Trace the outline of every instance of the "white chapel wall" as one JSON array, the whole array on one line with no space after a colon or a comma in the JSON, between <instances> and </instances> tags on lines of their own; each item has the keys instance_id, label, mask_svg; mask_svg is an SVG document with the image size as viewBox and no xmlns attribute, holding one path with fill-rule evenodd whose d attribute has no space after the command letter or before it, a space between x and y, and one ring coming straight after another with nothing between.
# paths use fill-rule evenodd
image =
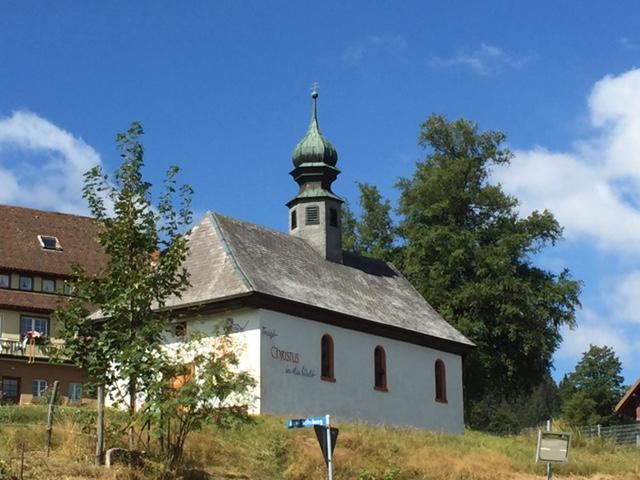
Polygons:
<instances>
[{"instance_id":1,"label":"white chapel wall","mask_svg":"<svg viewBox=\"0 0 640 480\"><path fill-rule=\"evenodd\" d=\"M261 345L259 319L258 311L253 309L244 309L214 314L199 315L198 317L185 319L187 324L187 337L200 332L207 337L213 339L219 334L221 326L228 320L231 324L232 331L230 335L233 343L237 348L237 352L239 356L239 370L249 372L257 382L252 394L253 402L249 410L252 414L260 413L260 351ZM182 339L171 336L167 337L167 347L171 348ZM206 349L207 342L203 343Z\"/></svg>"},{"instance_id":2,"label":"white chapel wall","mask_svg":"<svg viewBox=\"0 0 640 480\"><path fill-rule=\"evenodd\" d=\"M329 325L267 310L260 310L261 360L261 412L294 417L330 414L338 421L361 421L374 424L408 425L436 431L463 433L462 363L459 355ZM330 334L334 341L335 383L320 380L320 342L324 334ZM374 348L380 344L386 351L388 393L374 390ZM446 365L447 395L448 403L435 402L434 364L440 358Z\"/></svg>"}]
</instances>

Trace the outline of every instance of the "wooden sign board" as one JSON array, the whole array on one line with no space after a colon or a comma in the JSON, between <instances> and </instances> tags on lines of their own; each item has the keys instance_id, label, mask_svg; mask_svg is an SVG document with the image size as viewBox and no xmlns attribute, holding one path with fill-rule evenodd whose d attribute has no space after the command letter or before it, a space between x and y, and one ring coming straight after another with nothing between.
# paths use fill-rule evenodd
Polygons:
<instances>
[{"instance_id":1,"label":"wooden sign board","mask_svg":"<svg viewBox=\"0 0 640 480\"><path fill-rule=\"evenodd\" d=\"M566 463L568 459L571 440L571 434L564 432L544 432L539 429L537 447L536 462L551 463Z\"/></svg>"}]
</instances>

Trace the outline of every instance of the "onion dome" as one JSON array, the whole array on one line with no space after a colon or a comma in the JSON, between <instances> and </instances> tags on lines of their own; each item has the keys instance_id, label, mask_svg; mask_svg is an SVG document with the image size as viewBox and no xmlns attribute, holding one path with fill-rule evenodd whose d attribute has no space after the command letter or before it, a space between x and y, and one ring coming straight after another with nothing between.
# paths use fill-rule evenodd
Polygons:
<instances>
[{"instance_id":1,"label":"onion dome","mask_svg":"<svg viewBox=\"0 0 640 480\"><path fill-rule=\"evenodd\" d=\"M305 164L324 164L335 168L338 157L337 152L333 146L321 133L318 125L317 112L317 100L318 94L317 89L314 88L311 95L312 99L312 115L308 130L303 139L298 143L293 152L292 157L293 163L295 167L299 167Z\"/></svg>"}]
</instances>

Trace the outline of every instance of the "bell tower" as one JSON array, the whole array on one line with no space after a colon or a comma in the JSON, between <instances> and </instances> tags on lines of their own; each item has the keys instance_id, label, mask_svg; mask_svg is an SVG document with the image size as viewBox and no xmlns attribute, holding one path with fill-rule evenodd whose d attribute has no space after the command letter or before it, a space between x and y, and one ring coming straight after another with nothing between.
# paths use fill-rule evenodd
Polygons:
<instances>
[{"instance_id":1,"label":"bell tower","mask_svg":"<svg viewBox=\"0 0 640 480\"><path fill-rule=\"evenodd\" d=\"M318 93L315 83L311 93L312 103L311 120L306 134L294 149L292 156L294 168L290 173L299 186L298 194L286 204L289 209L289 234L305 239L325 259L342 264L341 206L344 201L332 192L331 186L340 172L336 167L338 156L334 147L320 132L317 115L317 105Z\"/></svg>"}]
</instances>

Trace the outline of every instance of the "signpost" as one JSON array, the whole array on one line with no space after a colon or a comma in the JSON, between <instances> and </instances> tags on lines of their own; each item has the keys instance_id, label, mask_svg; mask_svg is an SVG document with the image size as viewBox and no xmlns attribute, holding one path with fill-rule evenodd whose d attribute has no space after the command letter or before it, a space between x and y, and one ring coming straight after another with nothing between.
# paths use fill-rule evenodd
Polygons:
<instances>
[{"instance_id":1,"label":"signpost","mask_svg":"<svg viewBox=\"0 0 640 480\"><path fill-rule=\"evenodd\" d=\"M320 416L289 420L286 424L287 428L308 428L313 427L319 442L327 468L329 480L333 480L333 453L337 440L339 429L330 426L330 414L324 416Z\"/></svg>"},{"instance_id":2,"label":"signpost","mask_svg":"<svg viewBox=\"0 0 640 480\"><path fill-rule=\"evenodd\" d=\"M547 478L550 480L552 477L552 463L567 463L571 440L571 434L563 432L550 432L551 426L549 420L547 423L547 431L539 430L536 455L536 462L543 462L547 463Z\"/></svg>"}]
</instances>

